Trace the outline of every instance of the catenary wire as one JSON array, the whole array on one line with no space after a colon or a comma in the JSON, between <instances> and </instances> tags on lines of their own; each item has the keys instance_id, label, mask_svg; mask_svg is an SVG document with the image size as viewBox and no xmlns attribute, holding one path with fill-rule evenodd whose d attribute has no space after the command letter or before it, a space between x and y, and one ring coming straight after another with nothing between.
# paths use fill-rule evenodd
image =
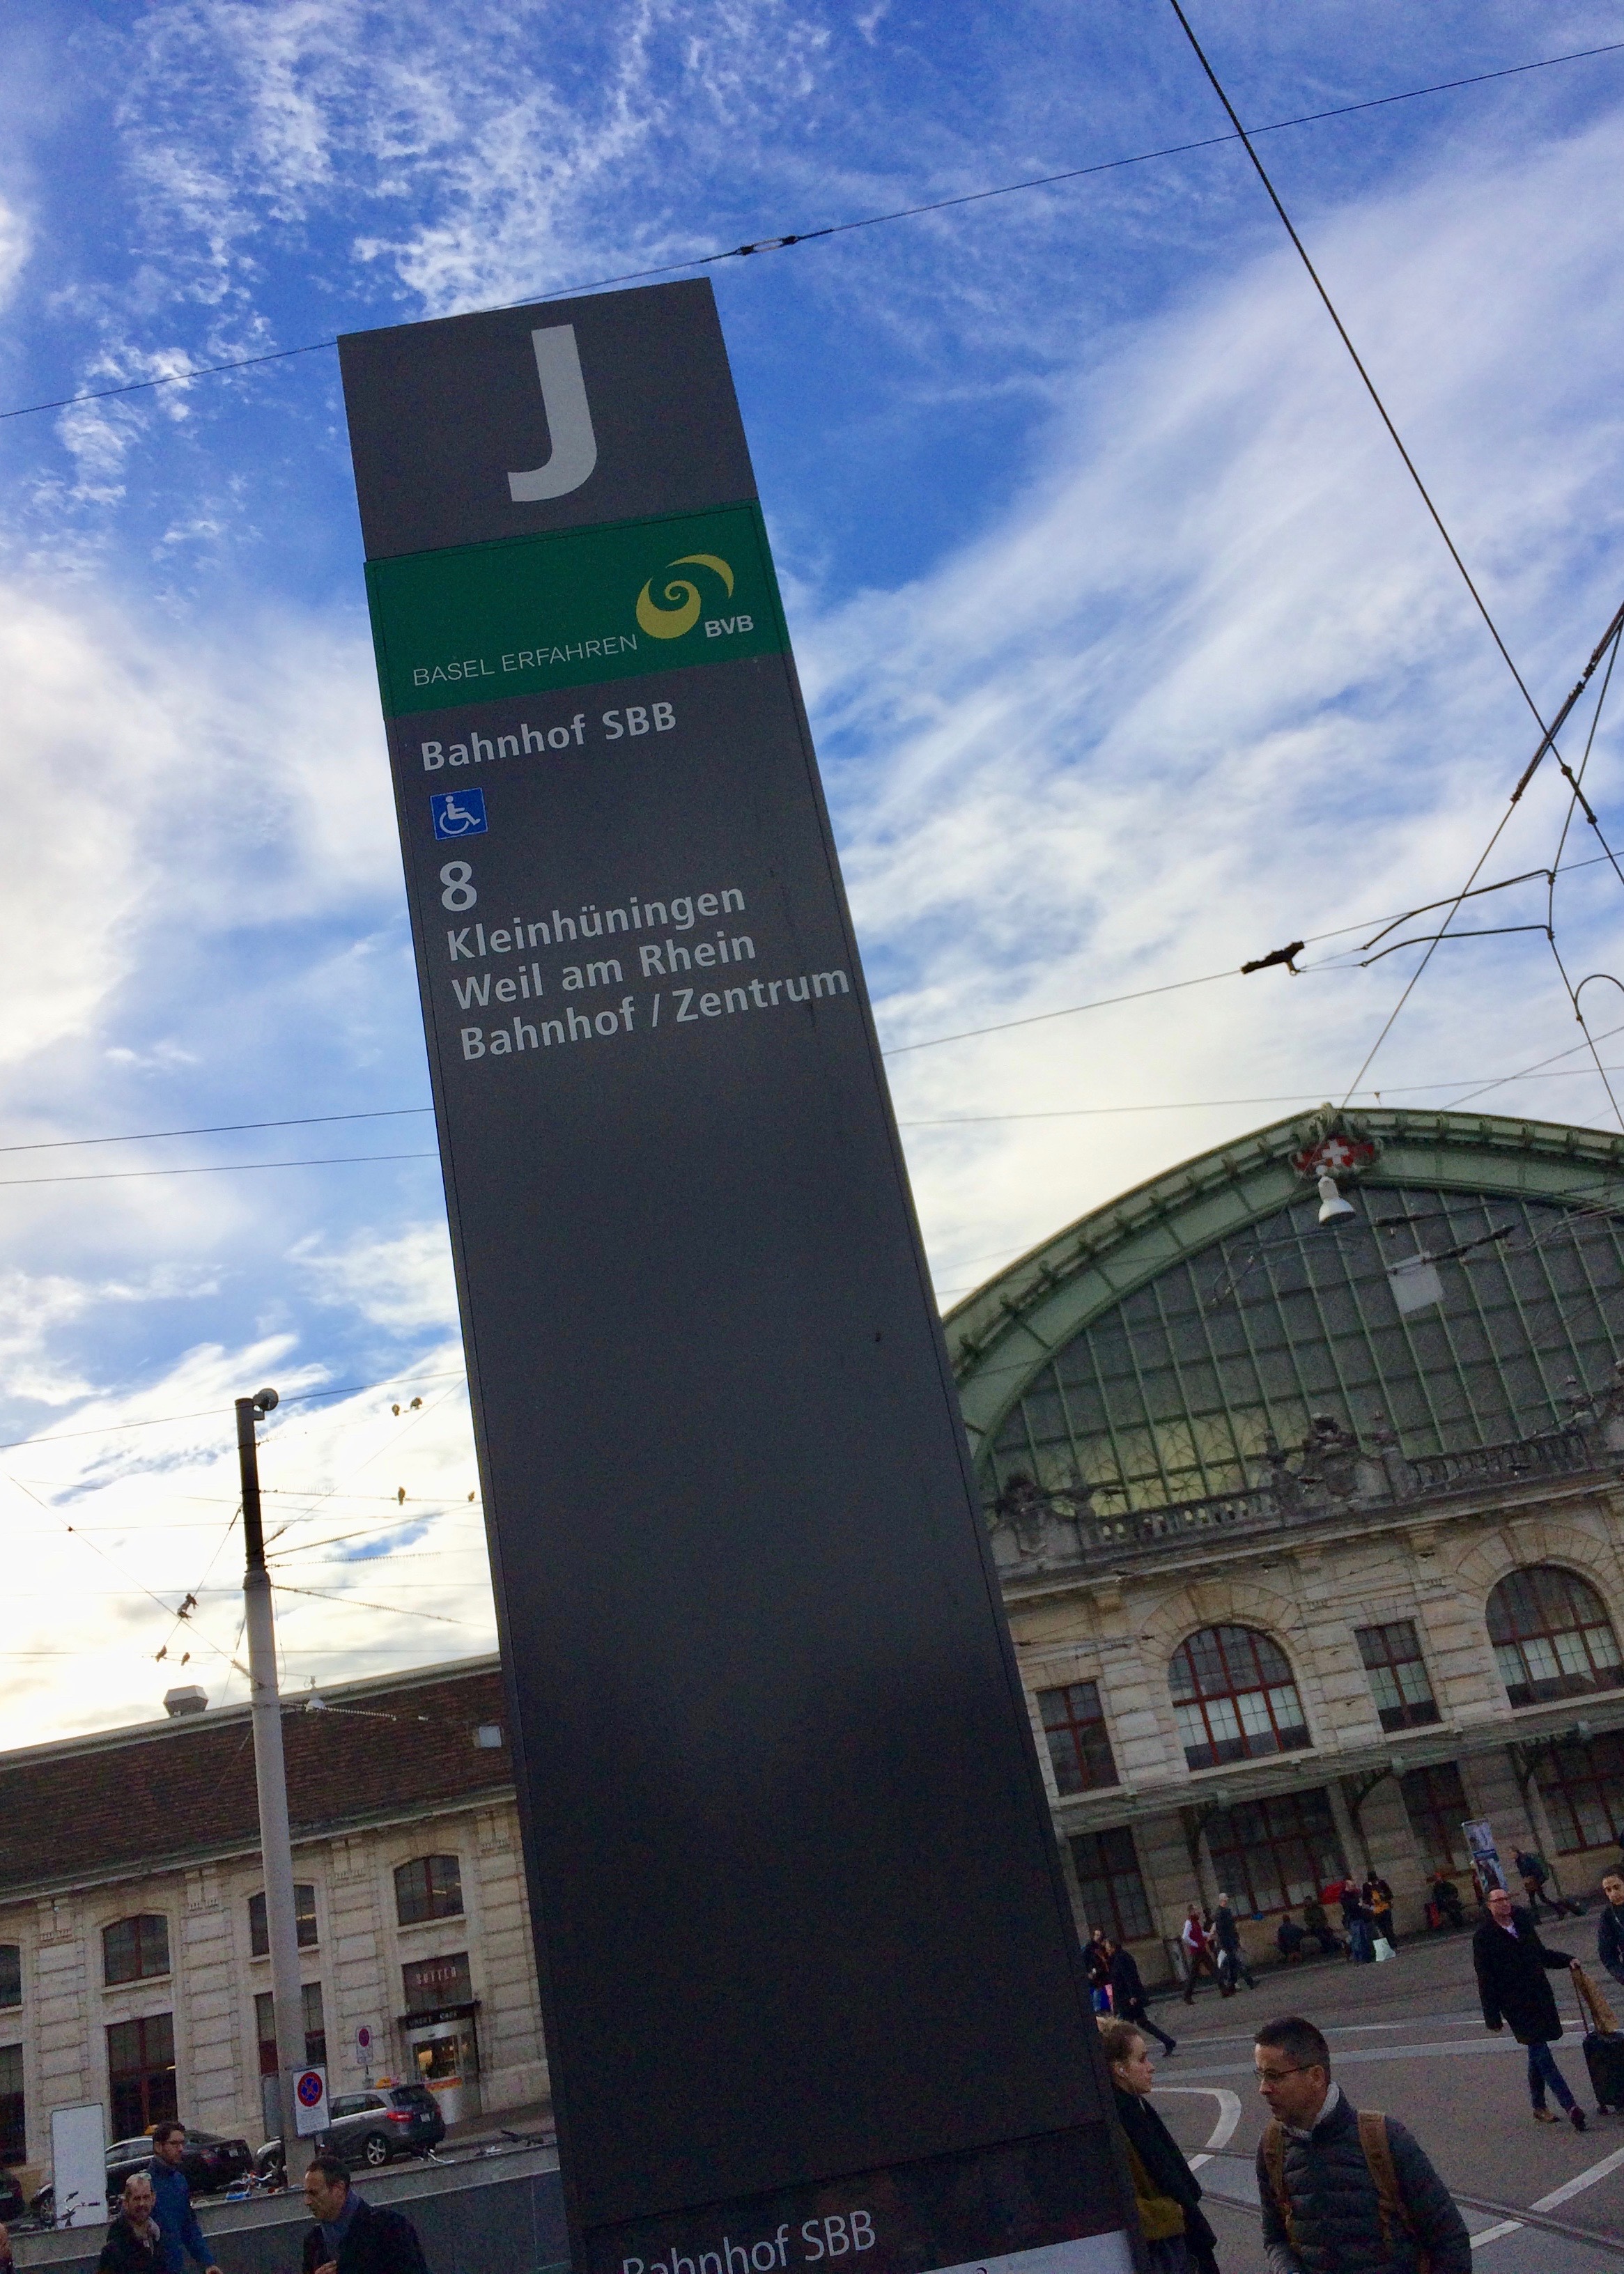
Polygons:
<instances>
[{"instance_id":1,"label":"catenary wire","mask_svg":"<svg viewBox=\"0 0 1624 2274\"><path fill-rule=\"evenodd\" d=\"M1590 656L1577 682L1561 706L1551 728L1543 729L1540 742L1509 798L1506 808L1441 925L1439 934L1432 939L1360 1065L1344 1096L1343 1103L1360 1092L1370 1067L1385 1043L1431 962L1454 915L1474 888L1495 847L1516 811L1520 799L1545 749L1552 747L1554 729L1571 712L1610 644L1617 641L1624 626L1624 609L1621 606ZM1571 782L1574 779L1564 760L1563 770Z\"/></svg>"},{"instance_id":2,"label":"catenary wire","mask_svg":"<svg viewBox=\"0 0 1624 2274\"><path fill-rule=\"evenodd\" d=\"M550 289L484 312L589 293L742 258L1062 184L1220 146L1244 137L1237 131L1017 181L805 230L752 240L738 246L611 276ZM1281 132L1619 52L1624 42L1611 42L1270 123L1249 130L1253 136ZM336 335L289 348L228 360L1 410L0 422L265 365L336 348Z\"/></svg>"},{"instance_id":3,"label":"catenary wire","mask_svg":"<svg viewBox=\"0 0 1624 2274\"><path fill-rule=\"evenodd\" d=\"M438 1152L429 1150L378 1156L315 1156L293 1160L184 1165L148 1170L130 1170L0 1179L0 1189L72 1183L117 1181L179 1176L229 1173L289 1168L439 1159Z\"/></svg>"},{"instance_id":4,"label":"catenary wire","mask_svg":"<svg viewBox=\"0 0 1624 2274\"><path fill-rule=\"evenodd\" d=\"M1289 1093L1200 1100L1169 1101L900 1119L897 1126L903 1128L947 1128L1018 1122L1272 1105L1308 1105L1323 1094L1307 1088ZM1384 1098L1429 1094L1468 1078L1452 1076L1425 1084L1395 1086L1384 1090L1357 1093L1381 1103ZM1597 1069L1588 1066L1563 1068L1546 1073L1543 1078L1590 1078ZM1495 1086L1542 1077L1536 1072L1499 1077ZM1606 1067L1608 1073L1624 1073L1624 1065Z\"/></svg>"},{"instance_id":5,"label":"catenary wire","mask_svg":"<svg viewBox=\"0 0 1624 2274\"><path fill-rule=\"evenodd\" d=\"M0 1156L23 1152L160 1141L192 1136L326 1125L352 1120L432 1114L432 1103L412 1108L358 1110L350 1113L292 1117L237 1124L199 1125L161 1130L56 1140L40 1140L0 1146ZM1417 906L1387 919L1367 919L1307 937L1304 946L1369 930L1373 922L1382 926L1367 944L1372 945L1395 924L1452 903L1447 899ZM1214 974L1034 1015L1037 1020L1068 1015L1136 1000L1222 977L1243 975L1237 971ZM1020 1019L889 1048L882 1054L890 1057L1032 1022L1030 1019ZM1604 863L1611 857L1605 853L1575 862L1560 864L1556 873L1566 876ZM1542 868L1481 889L1486 893L1553 873ZM252 1169L258 1166L327 1165L326 1162L218 1164L222 1168ZM1307 968L1298 975L1340 968L1335 957L1328 957ZM367 1160L374 1156L334 1156L336 1162ZM380 1158L431 1158L426 1153Z\"/></svg>"},{"instance_id":6,"label":"catenary wire","mask_svg":"<svg viewBox=\"0 0 1624 2274\"><path fill-rule=\"evenodd\" d=\"M1421 476L1267 172L1178 0L1168 1L1233 127L1360 378L1426 509L1461 576L1493 642L1547 742L1550 732Z\"/></svg>"},{"instance_id":7,"label":"catenary wire","mask_svg":"<svg viewBox=\"0 0 1624 2274\"><path fill-rule=\"evenodd\" d=\"M213 1406L179 1414L107 1424L97 1427L34 1435L19 1440L0 1442L0 1450L107 1435L139 1428L169 1425L196 1419L207 1419L233 1411L234 1407ZM285 1394L279 1402L282 1407L334 1397L364 1394L370 1390L423 1381L462 1379L462 1369L452 1369L426 1373L412 1373L369 1383Z\"/></svg>"}]
</instances>

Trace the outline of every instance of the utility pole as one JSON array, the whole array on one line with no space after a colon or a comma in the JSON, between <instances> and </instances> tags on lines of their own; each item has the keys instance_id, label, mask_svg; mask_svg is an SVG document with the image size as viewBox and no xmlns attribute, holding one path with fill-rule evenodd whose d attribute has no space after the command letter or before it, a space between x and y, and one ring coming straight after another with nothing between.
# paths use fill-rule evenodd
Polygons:
<instances>
[{"instance_id":1,"label":"utility pole","mask_svg":"<svg viewBox=\"0 0 1624 2274\"><path fill-rule=\"evenodd\" d=\"M245 1551L244 1593L252 1717L278 2067L278 2098L284 2165L289 2186L303 2174L304 2163L297 2127L294 2082L304 2062L304 2028L271 1586L266 1565L255 1423L280 1402L274 1388L236 1401Z\"/></svg>"}]
</instances>

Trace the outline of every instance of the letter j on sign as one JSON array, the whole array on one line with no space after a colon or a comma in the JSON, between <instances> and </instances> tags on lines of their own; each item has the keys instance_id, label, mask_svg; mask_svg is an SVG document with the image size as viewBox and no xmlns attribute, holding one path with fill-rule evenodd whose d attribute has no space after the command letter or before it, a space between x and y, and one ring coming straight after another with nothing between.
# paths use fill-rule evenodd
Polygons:
<instances>
[{"instance_id":1,"label":"letter j on sign","mask_svg":"<svg viewBox=\"0 0 1624 2274\"><path fill-rule=\"evenodd\" d=\"M485 1507L565 2195L575 2274L763 2274L837 2263L875 2274L1127 2274L1132 2198L1041 1778L920 1240L711 288L683 282L347 336L341 356ZM482 788L440 787L477 763Z\"/></svg>"}]
</instances>

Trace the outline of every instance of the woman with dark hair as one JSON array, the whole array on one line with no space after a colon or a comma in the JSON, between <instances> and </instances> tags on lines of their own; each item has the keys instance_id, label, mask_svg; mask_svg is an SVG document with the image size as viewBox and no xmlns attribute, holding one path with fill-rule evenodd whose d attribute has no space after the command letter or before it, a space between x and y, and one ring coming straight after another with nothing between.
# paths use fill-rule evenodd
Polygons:
<instances>
[{"instance_id":1,"label":"woman with dark hair","mask_svg":"<svg viewBox=\"0 0 1624 2274\"><path fill-rule=\"evenodd\" d=\"M1101 2023L1102 2045L1111 2076L1116 2109L1125 2139L1151 2274L1218 2274L1214 2235L1200 2210L1201 2189L1176 2142L1150 2103L1154 2074L1145 2036L1131 2023L1115 2019Z\"/></svg>"}]
</instances>

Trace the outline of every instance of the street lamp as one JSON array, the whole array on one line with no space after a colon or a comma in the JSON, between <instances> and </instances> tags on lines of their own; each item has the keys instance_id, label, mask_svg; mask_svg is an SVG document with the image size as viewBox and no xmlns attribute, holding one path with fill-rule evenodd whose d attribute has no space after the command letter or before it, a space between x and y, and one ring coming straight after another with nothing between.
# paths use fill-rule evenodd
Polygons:
<instances>
[{"instance_id":1,"label":"street lamp","mask_svg":"<svg viewBox=\"0 0 1624 2274\"><path fill-rule=\"evenodd\" d=\"M298 2175L295 2080L304 2064L304 2029L271 1585L267 1570L257 1455L256 1422L280 1403L275 1389L268 1388L236 1402L245 1550L244 1598L252 1717L277 2057L278 2116L285 2169L290 2184Z\"/></svg>"}]
</instances>

